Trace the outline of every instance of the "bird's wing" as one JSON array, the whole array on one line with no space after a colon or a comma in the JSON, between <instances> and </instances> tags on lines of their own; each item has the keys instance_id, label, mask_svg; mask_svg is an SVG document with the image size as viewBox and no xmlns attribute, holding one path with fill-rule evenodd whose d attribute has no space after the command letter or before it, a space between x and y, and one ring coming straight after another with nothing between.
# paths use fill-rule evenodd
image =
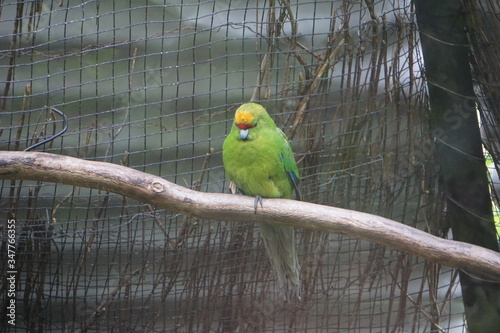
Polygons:
<instances>
[{"instance_id":1,"label":"bird's wing","mask_svg":"<svg viewBox=\"0 0 500 333\"><path fill-rule=\"evenodd\" d=\"M299 187L299 182L300 178L294 156L289 142L286 136L281 129L277 128L277 129L284 141L282 152L280 154L280 158L283 162L284 168L289 177L292 182L296 195L298 200L301 200L301 195Z\"/></svg>"}]
</instances>

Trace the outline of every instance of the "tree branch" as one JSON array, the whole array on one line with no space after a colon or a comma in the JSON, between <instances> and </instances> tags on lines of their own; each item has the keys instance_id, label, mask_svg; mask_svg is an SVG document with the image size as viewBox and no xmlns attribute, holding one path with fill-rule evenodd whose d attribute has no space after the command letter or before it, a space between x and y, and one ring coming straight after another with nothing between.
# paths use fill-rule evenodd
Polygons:
<instances>
[{"instance_id":1,"label":"tree branch","mask_svg":"<svg viewBox=\"0 0 500 333\"><path fill-rule=\"evenodd\" d=\"M347 235L366 240L419 256L430 261L455 267L474 275L498 281L500 277L500 253L466 243L439 238L422 231L382 217L365 213L310 203L283 199L263 199L263 206L254 211L254 197L227 194L198 192L169 182L161 178L126 167L110 163L89 161L71 157L45 153L34 152L0 151L0 179L38 180L99 189L113 192L173 211L204 219L247 222L264 222L306 228L314 230Z\"/></svg>"}]
</instances>

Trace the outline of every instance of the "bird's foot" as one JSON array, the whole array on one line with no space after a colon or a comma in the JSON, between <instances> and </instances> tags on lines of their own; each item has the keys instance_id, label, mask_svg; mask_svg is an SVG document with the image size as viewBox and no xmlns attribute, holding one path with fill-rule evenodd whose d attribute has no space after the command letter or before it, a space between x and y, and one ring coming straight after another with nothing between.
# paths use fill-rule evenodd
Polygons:
<instances>
[{"instance_id":1,"label":"bird's foot","mask_svg":"<svg viewBox=\"0 0 500 333\"><path fill-rule=\"evenodd\" d=\"M257 211L257 207L260 202L260 206L263 207L262 204L262 197L259 195L258 194L255 198L254 205L254 212L256 215Z\"/></svg>"}]
</instances>

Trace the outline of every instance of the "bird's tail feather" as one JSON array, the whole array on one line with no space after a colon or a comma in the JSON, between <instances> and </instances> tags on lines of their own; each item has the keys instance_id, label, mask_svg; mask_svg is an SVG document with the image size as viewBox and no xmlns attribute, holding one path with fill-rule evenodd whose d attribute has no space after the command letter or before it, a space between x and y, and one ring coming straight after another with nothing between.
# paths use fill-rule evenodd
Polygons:
<instances>
[{"instance_id":1,"label":"bird's tail feather","mask_svg":"<svg viewBox=\"0 0 500 333\"><path fill-rule=\"evenodd\" d=\"M284 291L286 296L290 292L295 293L299 300L301 298L300 267L296 251L295 236L294 228L290 227L278 226L261 222L260 228L266 250L272 266L277 278L280 289Z\"/></svg>"}]
</instances>

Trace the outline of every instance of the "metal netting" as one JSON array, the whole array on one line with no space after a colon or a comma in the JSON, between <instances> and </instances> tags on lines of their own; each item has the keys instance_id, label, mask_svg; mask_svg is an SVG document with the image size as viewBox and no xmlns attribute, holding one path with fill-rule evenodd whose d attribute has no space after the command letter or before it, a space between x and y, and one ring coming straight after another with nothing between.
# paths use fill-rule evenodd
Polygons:
<instances>
[{"instance_id":1,"label":"metal netting","mask_svg":"<svg viewBox=\"0 0 500 333\"><path fill-rule=\"evenodd\" d=\"M228 192L220 151L237 106L252 99L263 104L291 140L301 174L303 200L381 215L443 237L448 229L440 223L444 208L433 144L429 131L427 98L414 11L410 1L276 1L5 1L0 1L0 81L2 88L0 150L23 150L61 131L65 120L54 108L66 115L68 131L34 150L124 165L162 177L177 184L205 192ZM7 216L15 216L17 236L17 320L14 328L2 316L2 326L11 332L21 328L36 331L274 332L465 332L461 292L456 270L378 245L346 236L297 229L303 293L302 302L285 302L279 292L256 225L202 220L167 211L108 192L53 183L3 180L0 200L3 252L6 245ZM2 304L9 285L2 276Z\"/></svg>"}]
</instances>

